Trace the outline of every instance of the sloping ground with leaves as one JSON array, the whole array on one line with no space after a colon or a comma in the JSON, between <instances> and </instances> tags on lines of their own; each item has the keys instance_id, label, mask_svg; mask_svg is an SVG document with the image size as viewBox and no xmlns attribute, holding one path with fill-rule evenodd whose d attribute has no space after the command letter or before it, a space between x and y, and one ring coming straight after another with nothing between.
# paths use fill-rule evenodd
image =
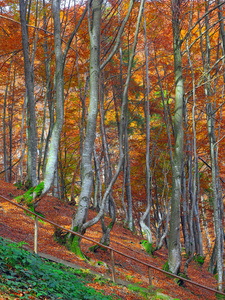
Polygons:
<instances>
[{"instance_id":1,"label":"sloping ground with leaves","mask_svg":"<svg viewBox=\"0 0 225 300\"><path fill-rule=\"evenodd\" d=\"M99 249L96 253L92 253L88 248L94 245L83 239L81 243L83 252L90 258L90 261L81 260L63 246L59 245L54 238L54 228L50 224L39 222L38 241L38 251L49 254L53 256L79 265L82 269L91 270L107 275L111 275L111 269L110 252ZM30 216L26 215L23 211L0 198L0 236L4 237L16 242L25 241L33 250L34 219ZM154 253L154 257L147 254L141 244L142 238L123 228L122 224L117 223L112 230L110 246L124 253L162 269L167 259L167 252L165 248ZM186 283L182 286L178 285L175 280L157 271L152 271L153 281L154 288L174 298L182 299L216 299L216 295L211 292ZM48 219L60 225L70 229L71 223L71 218L75 211L73 207L51 196L45 196L40 203L37 210ZM117 278L120 278L140 287L148 287L148 272L147 268L122 256L115 254L116 274ZM190 265L188 271L188 277L192 280L201 284L212 288L216 288L216 280L207 270L209 255L207 255L203 266L199 266L197 262L193 261ZM138 296L126 288L112 285L104 285L104 293L108 295L117 293L119 299L144 299L143 295ZM12 199L25 191L17 189L14 185L1 181L0 195ZM85 235L97 241L101 239L101 225L97 224L87 231ZM103 288L98 281L94 281L88 285L98 290ZM95 212L90 210L89 215L89 219L94 216ZM183 266L186 259L187 258L183 257Z\"/></svg>"}]
</instances>

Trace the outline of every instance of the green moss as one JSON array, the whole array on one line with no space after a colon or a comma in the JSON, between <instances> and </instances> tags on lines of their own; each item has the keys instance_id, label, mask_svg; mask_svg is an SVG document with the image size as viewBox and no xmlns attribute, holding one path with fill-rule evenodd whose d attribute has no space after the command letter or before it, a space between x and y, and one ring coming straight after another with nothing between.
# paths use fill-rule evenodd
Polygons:
<instances>
[{"instance_id":1,"label":"green moss","mask_svg":"<svg viewBox=\"0 0 225 300\"><path fill-rule=\"evenodd\" d=\"M28 207L32 207L33 205L34 195L36 199L38 197L41 195L44 188L44 182L41 182L40 184L35 187L30 188L26 193L22 195L15 198L18 203L20 203L25 202L25 203Z\"/></svg>"},{"instance_id":2,"label":"green moss","mask_svg":"<svg viewBox=\"0 0 225 300\"><path fill-rule=\"evenodd\" d=\"M57 242L62 245L66 245L64 246L70 251L71 251L77 256L85 260L90 259L86 256L85 256L80 247L80 237L75 235L64 232L62 229L56 228L55 227L54 235L56 242ZM77 226L76 225L73 229L74 232L78 232L79 227Z\"/></svg>"},{"instance_id":3,"label":"green moss","mask_svg":"<svg viewBox=\"0 0 225 300\"><path fill-rule=\"evenodd\" d=\"M114 222L110 222L109 226L107 227L111 230L112 229Z\"/></svg>"},{"instance_id":4,"label":"green moss","mask_svg":"<svg viewBox=\"0 0 225 300\"><path fill-rule=\"evenodd\" d=\"M18 203L20 203L25 202L29 207L29 205L33 200L33 194L35 187L33 187L30 189L24 194L15 198Z\"/></svg>"},{"instance_id":5,"label":"green moss","mask_svg":"<svg viewBox=\"0 0 225 300\"><path fill-rule=\"evenodd\" d=\"M67 246L70 251L71 251L77 256L85 260L88 258L83 254L83 252L81 250L79 241L80 239L81 238L77 236L73 236L73 239L72 237L68 239Z\"/></svg>"},{"instance_id":6,"label":"green moss","mask_svg":"<svg viewBox=\"0 0 225 300\"><path fill-rule=\"evenodd\" d=\"M143 246L145 249L145 250L148 254L153 256L154 251L155 249L152 245L152 243L147 242L149 241L143 240L141 242Z\"/></svg>"},{"instance_id":7,"label":"green moss","mask_svg":"<svg viewBox=\"0 0 225 300\"><path fill-rule=\"evenodd\" d=\"M167 260L165 264L164 264L162 269L167 272L168 272L172 274L172 273L169 268L169 264ZM175 278L173 276L167 275L166 276L170 278Z\"/></svg>"},{"instance_id":8,"label":"green moss","mask_svg":"<svg viewBox=\"0 0 225 300\"><path fill-rule=\"evenodd\" d=\"M167 260L165 264L164 264L162 269L168 272L171 271L169 269L169 265Z\"/></svg>"},{"instance_id":9,"label":"green moss","mask_svg":"<svg viewBox=\"0 0 225 300\"><path fill-rule=\"evenodd\" d=\"M204 264L205 258L206 257L199 255L201 254L198 254L194 256L194 260L201 266Z\"/></svg>"},{"instance_id":10,"label":"green moss","mask_svg":"<svg viewBox=\"0 0 225 300\"><path fill-rule=\"evenodd\" d=\"M44 182L41 182L39 185L38 184L34 190L35 195L36 193L36 197L42 196L41 195L44 188Z\"/></svg>"}]
</instances>

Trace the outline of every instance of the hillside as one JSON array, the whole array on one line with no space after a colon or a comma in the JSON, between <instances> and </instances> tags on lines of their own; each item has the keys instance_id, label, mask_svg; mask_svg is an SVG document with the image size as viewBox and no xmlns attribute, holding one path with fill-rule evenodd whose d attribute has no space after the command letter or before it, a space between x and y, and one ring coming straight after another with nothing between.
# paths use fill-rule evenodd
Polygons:
<instances>
[{"instance_id":1,"label":"hillside","mask_svg":"<svg viewBox=\"0 0 225 300\"><path fill-rule=\"evenodd\" d=\"M80 259L64 247L56 243L54 239L54 228L50 225L46 223L44 224L39 222L38 243L38 251L80 266L83 269L88 269L102 274L111 276L111 271L110 252L99 250L94 255L89 249L92 243L82 240L82 250L91 260L87 262ZM16 242L23 241L29 244L29 248L33 249L34 220L19 209L4 201L0 197L0 236L4 237ZM138 259L152 264L161 269L165 263L167 258L167 250L163 249L155 253L154 257L149 256L145 251L140 243L142 238L123 228L122 224L117 223L112 230L110 246ZM182 288L176 284L175 280L155 271L152 271L154 288L174 298L184 299L216 299L216 296L211 292L185 284ZM45 196L38 206L38 211L43 214L46 218L55 222L69 229L71 222L71 217L74 213L73 207L50 196ZM140 265L115 254L116 272L116 276L121 279L140 286L148 287L148 273L147 269ZM194 260L190 265L188 272L189 279L212 288L216 288L216 281L214 277L207 272L208 260L208 255L204 264L201 268ZM104 287L106 295L117 294L120 299L145 299L131 292L126 287L110 285L108 288ZM23 193L25 191L18 190L14 185L1 181L0 195L12 199L16 196ZM87 231L86 235L99 242L101 235L101 224L97 224ZM103 289L97 282L88 284L96 289ZM89 210L89 218L93 217L96 212ZM186 259L183 257L183 266ZM104 262L105 264L99 263Z\"/></svg>"}]
</instances>

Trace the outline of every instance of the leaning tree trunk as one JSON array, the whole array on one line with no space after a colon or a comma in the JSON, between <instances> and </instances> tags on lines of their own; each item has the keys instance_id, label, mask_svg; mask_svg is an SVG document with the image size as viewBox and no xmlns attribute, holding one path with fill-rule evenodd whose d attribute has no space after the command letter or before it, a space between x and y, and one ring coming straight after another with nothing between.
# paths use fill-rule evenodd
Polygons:
<instances>
[{"instance_id":1,"label":"leaning tree trunk","mask_svg":"<svg viewBox=\"0 0 225 300\"><path fill-rule=\"evenodd\" d=\"M179 273L181 264L180 235L180 209L181 187L182 160L183 156L183 109L184 87L182 71L181 50L180 30L179 26L180 0L171 0L172 10L173 39L174 59L175 83L175 107L174 120L175 142L175 146L173 166L173 182L172 187L171 210L171 214L169 238L168 261L168 266L170 271L175 274Z\"/></svg>"}]
</instances>

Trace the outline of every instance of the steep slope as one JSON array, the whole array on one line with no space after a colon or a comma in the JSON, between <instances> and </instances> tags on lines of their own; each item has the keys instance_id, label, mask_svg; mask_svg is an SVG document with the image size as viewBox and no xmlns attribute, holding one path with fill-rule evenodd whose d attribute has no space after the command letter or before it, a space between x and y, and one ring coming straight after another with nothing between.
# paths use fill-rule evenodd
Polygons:
<instances>
[{"instance_id":1,"label":"steep slope","mask_svg":"<svg viewBox=\"0 0 225 300\"><path fill-rule=\"evenodd\" d=\"M110 252L101 250L94 254L88 248L93 245L89 241L82 240L82 250L91 259L89 263L80 259L64 247L56 243L54 239L54 229L51 225L39 222L38 243L38 251L42 252L75 264L79 264L83 269L88 269L110 275L111 277L111 269ZM0 236L10 239L17 242L24 241L33 249L34 220L19 209L13 206L0 198ZM157 252L154 257L147 255L140 243L142 238L123 228L122 224L117 223L112 230L110 246L118 250L162 269L167 259L167 251L163 249ZM154 287L166 294L174 298L185 299L216 299L215 295L211 292L186 284L182 287L178 286L174 279L167 277L163 274L152 270ZM44 214L46 218L59 224L69 229L71 222L71 218L75 211L73 207L53 197L47 196L40 202L38 209L40 213ZM122 279L144 287L148 287L148 272L147 268L128 259L115 254L116 276ZM207 272L207 259L202 268L196 262L192 262L188 271L188 275L190 279L204 285L214 288L216 287L216 281L214 277ZM4 196L11 199L24 192L19 190L11 184L1 181L0 195ZM101 224L97 224L87 231L86 235L97 241L101 239ZM137 296L122 287L117 290L117 295L122 299L137 299ZM94 216L95 212L90 210L89 215L89 219ZM113 288L107 293L116 293ZM183 266L185 261L185 257L183 257ZM97 284L93 282L93 287ZM105 262L103 264L98 262Z\"/></svg>"}]
</instances>

